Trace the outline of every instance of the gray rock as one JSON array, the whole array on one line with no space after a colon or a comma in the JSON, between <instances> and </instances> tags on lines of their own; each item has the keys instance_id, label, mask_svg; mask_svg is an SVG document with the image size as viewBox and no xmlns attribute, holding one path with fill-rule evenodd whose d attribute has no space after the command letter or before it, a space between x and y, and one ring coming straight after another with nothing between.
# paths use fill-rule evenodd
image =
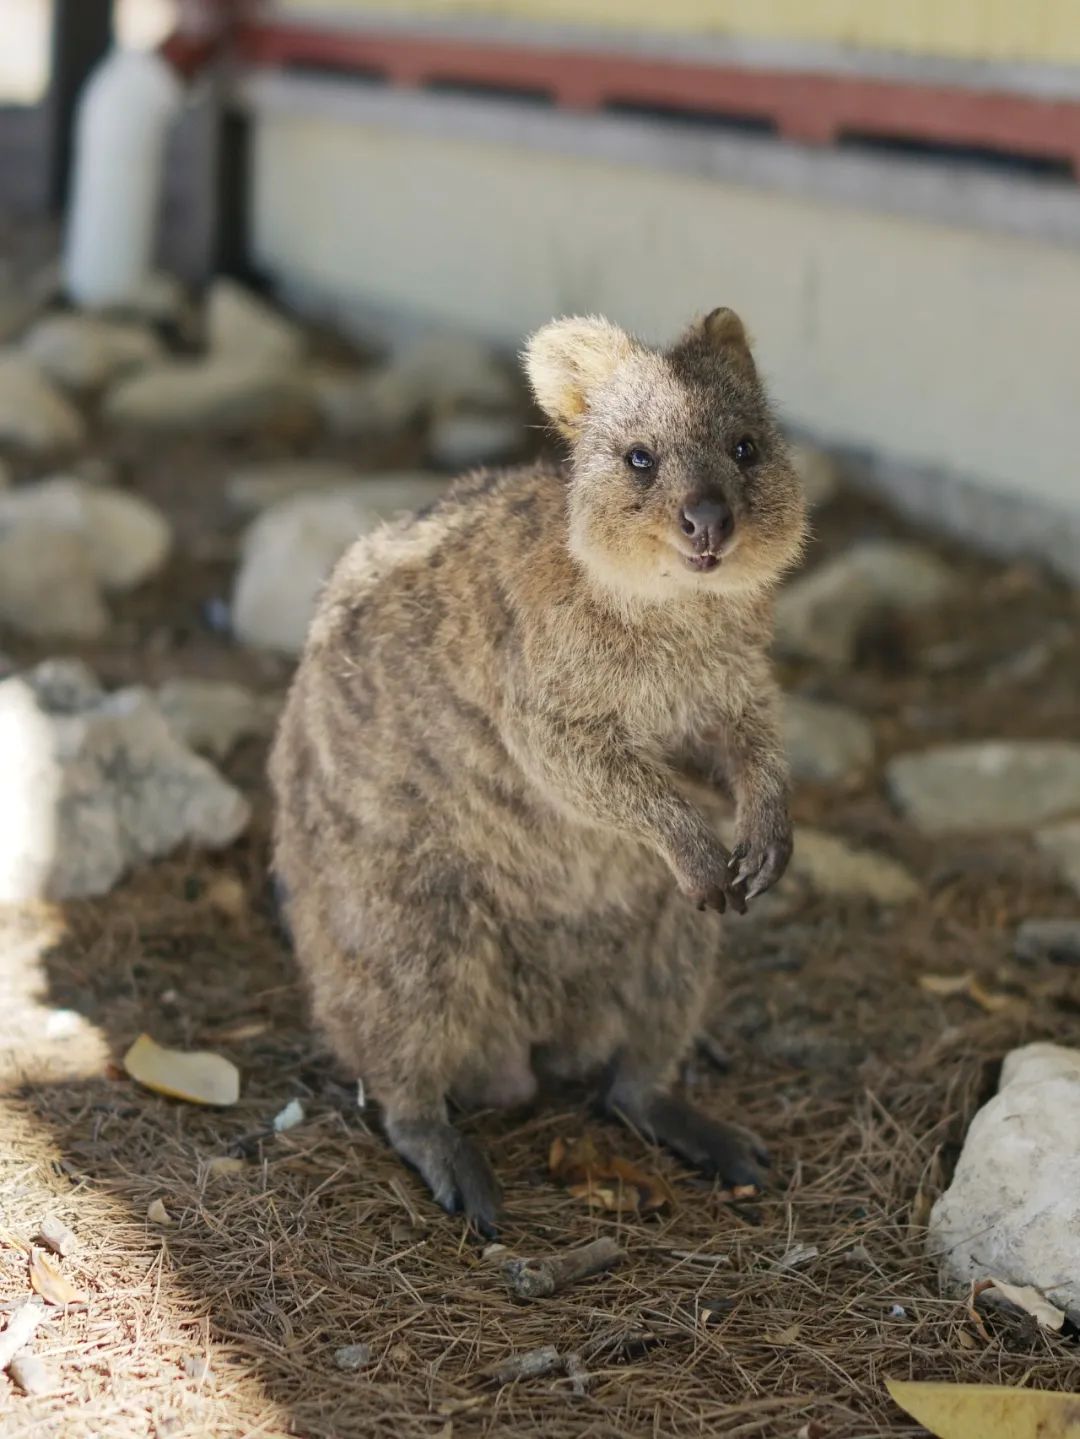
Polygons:
<instances>
[{"instance_id":1,"label":"gray rock","mask_svg":"<svg viewBox=\"0 0 1080 1439\"><path fill-rule=\"evenodd\" d=\"M429 336L403 347L383 365L365 370L346 370L318 367L309 372L308 381L317 407L325 423L338 434L346 436L393 433L421 419L441 417L462 409L497 413L512 408L518 399L515 383L508 369L489 347L467 336L439 334Z\"/></svg>"},{"instance_id":2,"label":"gray rock","mask_svg":"<svg viewBox=\"0 0 1080 1439\"><path fill-rule=\"evenodd\" d=\"M100 313L115 317L142 319L157 324L178 324L182 322L188 309L188 298L182 283L175 275L158 271L146 275L124 301L103 307Z\"/></svg>"},{"instance_id":3,"label":"gray rock","mask_svg":"<svg viewBox=\"0 0 1080 1439\"><path fill-rule=\"evenodd\" d=\"M789 869L791 876L806 883L819 893L839 896L864 897L882 905L902 904L917 898L921 891L916 881L903 866L886 856L869 851L855 849L836 837L814 829L800 826L796 830L794 854Z\"/></svg>"},{"instance_id":4,"label":"gray rock","mask_svg":"<svg viewBox=\"0 0 1080 1439\"><path fill-rule=\"evenodd\" d=\"M1018 927L1014 943L1015 958L1024 963L1037 963L1045 961L1059 964L1080 965L1080 919L1045 918L1024 920Z\"/></svg>"},{"instance_id":5,"label":"gray rock","mask_svg":"<svg viewBox=\"0 0 1080 1439\"><path fill-rule=\"evenodd\" d=\"M252 293L230 279L218 278L211 287L206 301L206 328L209 349L216 355L256 361L279 367L289 367L301 358L306 348L306 338L301 328Z\"/></svg>"},{"instance_id":6,"label":"gray rock","mask_svg":"<svg viewBox=\"0 0 1080 1439\"><path fill-rule=\"evenodd\" d=\"M58 384L78 392L97 389L122 375L136 371L160 358L163 347L156 335L144 326L133 322L112 321L92 314L60 313L45 316L34 325L23 340L23 348L37 363L45 374Z\"/></svg>"},{"instance_id":7,"label":"gray rock","mask_svg":"<svg viewBox=\"0 0 1080 1439\"><path fill-rule=\"evenodd\" d=\"M776 611L777 645L785 653L836 664L846 664L852 659L859 632L874 615L882 612L903 613L914 612L943 601L956 587L957 581L951 570L934 556L914 545L884 541L861 543L784 587L778 598Z\"/></svg>"},{"instance_id":8,"label":"gray rock","mask_svg":"<svg viewBox=\"0 0 1080 1439\"><path fill-rule=\"evenodd\" d=\"M806 443L791 443L790 448L793 461L802 482L808 505L812 509L822 507L834 498L839 488L839 481L835 462L830 455L814 446Z\"/></svg>"},{"instance_id":9,"label":"gray rock","mask_svg":"<svg viewBox=\"0 0 1080 1439\"><path fill-rule=\"evenodd\" d=\"M283 415L304 417L311 413L307 390L303 383L274 362L228 355L195 361L177 361L155 367L116 384L108 394L103 411L111 422L154 430L238 432L280 422Z\"/></svg>"},{"instance_id":10,"label":"gray rock","mask_svg":"<svg viewBox=\"0 0 1080 1439\"><path fill-rule=\"evenodd\" d=\"M301 652L320 586L338 558L354 539L384 521L430 504L445 488L445 481L421 475L402 474L319 495L294 497L268 509L249 528L243 539L241 565L234 589L232 607L234 633L246 643L291 654Z\"/></svg>"},{"instance_id":11,"label":"gray rock","mask_svg":"<svg viewBox=\"0 0 1080 1439\"><path fill-rule=\"evenodd\" d=\"M888 787L901 812L927 833L968 830L1002 830L1031 827L1080 811L1080 744L1052 741L989 741L962 743L894 757L885 768Z\"/></svg>"},{"instance_id":12,"label":"gray rock","mask_svg":"<svg viewBox=\"0 0 1080 1439\"><path fill-rule=\"evenodd\" d=\"M41 707L52 715L73 714L96 707L105 697L105 691L89 666L82 660L66 658L56 658L43 661L20 677L32 688Z\"/></svg>"},{"instance_id":13,"label":"gray rock","mask_svg":"<svg viewBox=\"0 0 1080 1439\"><path fill-rule=\"evenodd\" d=\"M523 447L524 430L514 415L490 415L471 413L450 413L435 419L429 432L428 443L429 455L433 463L448 470L457 470L497 463L511 457Z\"/></svg>"},{"instance_id":14,"label":"gray rock","mask_svg":"<svg viewBox=\"0 0 1080 1439\"><path fill-rule=\"evenodd\" d=\"M12 484L12 474L10 465L2 459L0 459L0 492L10 488Z\"/></svg>"},{"instance_id":15,"label":"gray rock","mask_svg":"<svg viewBox=\"0 0 1080 1439\"><path fill-rule=\"evenodd\" d=\"M1080 818L1045 826L1036 831L1035 838L1041 850L1052 860L1063 879L1080 895Z\"/></svg>"},{"instance_id":16,"label":"gray rock","mask_svg":"<svg viewBox=\"0 0 1080 1439\"><path fill-rule=\"evenodd\" d=\"M972 1281L993 1276L1015 1285L1032 1285L1075 1320L1080 1320L1080 1264L1077 1253L1080 1213L1080 1052L1050 1043L1033 1043L1012 1051L1005 1059L998 1093L974 1116L950 1186L935 1204L929 1220L928 1251L938 1259L943 1286L957 1295L967 1292Z\"/></svg>"},{"instance_id":17,"label":"gray rock","mask_svg":"<svg viewBox=\"0 0 1080 1439\"><path fill-rule=\"evenodd\" d=\"M286 459L247 466L232 473L225 481L225 494L228 501L237 510L255 513L294 495L338 489L361 481L361 476L350 466L335 461Z\"/></svg>"},{"instance_id":18,"label":"gray rock","mask_svg":"<svg viewBox=\"0 0 1080 1439\"><path fill-rule=\"evenodd\" d=\"M33 455L46 455L69 451L78 447L84 441L86 430L82 416L64 396L56 390L33 359L19 350L0 353L0 443Z\"/></svg>"},{"instance_id":19,"label":"gray rock","mask_svg":"<svg viewBox=\"0 0 1080 1439\"><path fill-rule=\"evenodd\" d=\"M875 744L872 726L860 715L843 707L791 695L785 698L783 716L785 741L793 774L796 778L824 782L837 782L867 769L874 760Z\"/></svg>"},{"instance_id":20,"label":"gray rock","mask_svg":"<svg viewBox=\"0 0 1080 1439\"><path fill-rule=\"evenodd\" d=\"M157 690L157 703L175 737L190 748L219 760L225 759L239 741L247 737L268 735L273 729L283 701L278 697L263 697L238 684L190 678L177 678L167 682Z\"/></svg>"},{"instance_id":21,"label":"gray rock","mask_svg":"<svg viewBox=\"0 0 1080 1439\"><path fill-rule=\"evenodd\" d=\"M161 511L138 496L116 488L91 483L81 478L62 476L12 490L0 495L0 532L32 526L78 537L87 551L92 572L105 589L123 591L134 588L163 567L171 545L171 529Z\"/></svg>"},{"instance_id":22,"label":"gray rock","mask_svg":"<svg viewBox=\"0 0 1080 1439\"><path fill-rule=\"evenodd\" d=\"M108 627L109 617L87 545L79 534L37 520L4 527L0 523L0 623L33 638L85 641L100 637Z\"/></svg>"},{"instance_id":23,"label":"gray rock","mask_svg":"<svg viewBox=\"0 0 1080 1439\"><path fill-rule=\"evenodd\" d=\"M54 664L51 675L14 676L0 683L0 745L6 761L0 772L0 902L18 902L40 898L58 900L106 893L130 868L171 852L183 843L217 849L233 842L248 823L249 804L205 761L178 742L148 693L134 688L91 698L86 676L69 671L67 686L61 686ZM81 686L88 705L72 710Z\"/></svg>"}]
</instances>

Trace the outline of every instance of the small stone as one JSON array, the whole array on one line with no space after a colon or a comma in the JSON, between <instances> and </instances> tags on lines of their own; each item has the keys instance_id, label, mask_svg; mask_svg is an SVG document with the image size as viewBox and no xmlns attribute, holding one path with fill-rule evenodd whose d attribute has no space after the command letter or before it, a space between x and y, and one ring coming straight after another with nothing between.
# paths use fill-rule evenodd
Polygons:
<instances>
[{"instance_id":1,"label":"small stone","mask_svg":"<svg viewBox=\"0 0 1080 1439\"><path fill-rule=\"evenodd\" d=\"M281 707L281 700L276 697L263 697L239 685L226 681L212 681L193 678L177 678L162 685L157 692L157 703L174 735L189 748L222 761L242 739L253 736L266 736L272 731Z\"/></svg>"},{"instance_id":2,"label":"small stone","mask_svg":"<svg viewBox=\"0 0 1080 1439\"><path fill-rule=\"evenodd\" d=\"M814 829L800 826L796 831L794 852L789 872L822 894L868 898L882 905L902 904L913 900L921 893L917 882L903 866L886 856L869 851L854 849L836 837Z\"/></svg>"},{"instance_id":3,"label":"small stone","mask_svg":"<svg viewBox=\"0 0 1080 1439\"><path fill-rule=\"evenodd\" d=\"M241 565L232 600L233 633L246 643L295 655L302 649L320 587L339 557L355 538L396 515L425 507L442 493L446 485L442 479L404 473L323 494L295 497L270 508L255 521L243 537Z\"/></svg>"},{"instance_id":4,"label":"small stone","mask_svg":"<svg viewBox=\"0 0 1080 1439\"><path fill-rule=\"evenodd\" d=\"M308 384L312 400L323 424L337 437L347 439L389 435L405 429L419 417L422 411L422 402L413 387L405 382L392 370L349 370L319 366L308 372Z\"/></svg>"},{"instance_id":5,"label":"small stone","mask_svg":"<svg viewBox=\"0 0 1080 1439\"><path fill-rule=\"evenodd\" d=\"M917 546L887 541L861 543L784 587L778 598L776 610L777 645L783 652L832 664L846 664L852 661L859 635L870 620L882 613L909 614L939 603L955 590L958 581L952 571L933 555Z\"/></svg>"},{"instance_id":6,"label":"small stone","mask_svg":"<svg viewBox=\"0 0 1080 1439\"><path fill-rule=\"evenodd\" d=\"M77 536L85 546L90 565L99 583L108 590L126 591L136 587L163 567L172 543L170 525L158 509L140 497L113 487L95 485L75 477L57 477L0 494L0 533L26 525L41 526Z\"/></svg>"},{"instance_id":7,"label":"small stone","mask_svg":"<svg viewBox=\"0 0 1080 1439\"><path fill-rule=\"evenodd\" d=\"M1035 838L1039 847L1054 864L1063 878L1076 893L1080 894L1080 819L1074 819L1043 827L1036 831Z\"/></svg>"},{"instance_id":8,"label":"small stone","mask_svg":"<svg viewBox=\"0 0 1080 1439\"><path fill-rule=\"evenodd\" d=\"M824 782L837 782L867 769L873 762L875 747L873 728L863 717L843 707L792 695L785 698L783 716L785 742L793 774L796 778Z\"/></svg>"},{"instance_id":9,"label":"small stone","mask_svg":"<svg viewBox=\"0 0 1080 1439\"><path fill-rule=\"evenodd\" d=\"M345 1372L357 1372L370 1364L371 1360L371 1350L369 1345L360 1343L340 1347L334 1351L334 1362L336 1367Z\"/></svg>"},{"instance_id":10,"label":"small stone","mask_svg":"<svg viewBox=\"0 0 1080 1439\"><path fill-rule=\"evenodd\" d=\"M213 431L220 434L234 434L273 425L300 424L310 415L310 404L304 385L273 363L230 354L197 361L176 361L151 368L118 383L109 391L104 408L106 418L114 423L164 431Z\"/></svg>"},{"instance_id":11,"label":"small stone","mask_svg":"<svg viewBox=\"0 0 1080 1439\"><path fill-rule=\"evenodd\" d=\"M0 903L42 898L58 900L106 893L129 869L188 844L214 849L231 844L245 828L250 812L247 802L205 761L177 741L148 693L135 688L97 697L73 712L70 687L58 709L50 709L49 696L56 694L56 677L32 671L0 682L0 750L6 761L0 768Z\"/></svg>"},{"instance_id":12,"label":"small stone","mask_svg":"<svg viewBox=\"0 0 1080 1439\"><path fill-rule=\"evenodd\" d=\"M1012 1051L1005 1058L998 1092L973 1118L949 1188L936 1202L929 1218L928 1252L939 1260L942 1285L957 1296L968 1292L971 1282L992 1276L1014 1285L1032 1285L1076 1322L1080 1319L1080 1274L1076 1261L1076 1237L1080 1227L1080 1051L1040 1041Z\"/></svg>"},{"instance_id":13,"label":"small stone","mask_svg":"<svg viewBox=\"0 0 1080 1439\"><path fill-rule=\"evenodd\" d=\"M38 1228L37 1239L59 1257L65 1257L72 1253L77 1246L77 1242L73 1233L64 1223L55 1216L48 1216Z\"/></svg>"},{"instance_id":14,"label":"small stone","mask_svg":"<svg viewBox=\"0 0 1080 1439\"><path fill-rule=\"evenodd\" d=\"M32 688L41 706L52 714L75 714L97 705L105 696L105 692L94 673L84 661L73 659L50 659L41 662L21 676Z\"/></svg>"},{"instance_id":15,"label":"small stone","mask_svg":"<svg viewBox=\"0 0 1080 1439\"><path fill-rule=\"evenodd\" d=\"M5 444L34 455L46 455L74 450L84 441L86 430L82 417L70 402L53 386L33 359L19 351L0 352L0 446Z\"/></svg>"},{"instance_id":16,"label":"small stone","mask_svg":"<svg viewBox=\"0 0 1080 1439\"><path fill-rule=\"evenodd\" d=\"M91 314L63 313L45 316L34 325L23 341L23 349L33 358L48 377L59 385L78 392L97 389L124 374L133 372L160 358L163 346L154 333L142 325L108 320Z\"/></svg>"},{"instance_id":17,"label":"small stone","mask_svg":"<svg viewBox=\"0 0 1080 1439\"><path fill-rule=\"evenodd\" d=\"M824 451L808 443L792 442L789 447L794 466L801 480L808 506L812 509L822 507L834 498L839 487L839 483L835 461Z\"/></svg>"},{"instance_id":18,"label":"small stone","mask_svg":"<svg viewBox=\"0 0 1080 1439\"><path fill-rule=\"evenodd\" d=\"M1014 955L1022 963L1035 963L1046 962L1068 965L1080 965L1080 919L1047 918L1024 920L1017 929L1014 945Z\"/></svg>"},{"instance_id":19,"label":"small stone","mask_svg":"<svg viewBox=\"0 0 1080 1439\"><path fill-rule=\"evenodd\" d=\"M903 814L925 833L969 830L986 831L1030 828L1080 810L1080 744L1058 741L990 741L961 743L894 757L886 767L886 779L891 795Z\"/></svg>"},{"instance_id":20,"label":"small stone","mask_svg":"<svg viewBox=\"0 0 1080 1439\"><path fill-rule=\"evenodd\" d=\"M492 415L452 413L437 418L432 424L428 439L429 456L434 464L448 470L459 470L497 463L511 457L522 448L524 432L519 421L513 415Z\"/></svg>"},{"instance_id":21,"label":"small stone","mask_svg":"<svg viewBox=\"0 0 1080 1439\"><path fill-rule=\"evenodd\" d=\"M38 639L85 641L101 637L108 627L109 618L87 546L78 534L36 520L0 528L0 621L19 633Z\"/></svg>"},{"instance_id":22,"label":"small stone","mask_svg":"<svg viewBox=\"0 0 1080 1439\"><path fill-rule=\"evenodd\" d=\"M306 336L298 326L250 291L230 279L218 278L211 287L205 304L208 348L216 354L263 361L280 366L288 366L300 359L306 347Z\"/></svg>"},{"instance_id":23,"label":"small stone","mask_svg":"<svg viewBox=\"0 0 1080 1439\"><path fill-rule=\"evenodd\" d=\"M246 512L261 512L270 506L294 495L338 489L362 482L362 477L350 466L332 461L314 460L283 460L245 467L232 473L226 480L224 488L226 499L235 509Z\"/></svg>"},{"instance_id":24,"label":"small stone","mask_svg":"<svg viewBox=\"0 0 1080 1439\"><path fill-rule=\"evenodd\" d=\"M31 1352L29 1348L24 1348L15 1355L8 1367L8 1374L24 1395L31 1396L46 1394L53 1388L54 1382L52 1372L45 1363Z\"/></svg>"},{"instance_id":25,"label":"small stone","mask_svg":"<svg viewBox=\"0 0 1080 1439\"><path fill-rule=\"evenodd\" d=\"M281 1133L298 1126L305 1120L305 1111L300 1101L294 1098L287 1103L283 1109L274 1116L272 1127L275 1133Z\"/></svg>"},{"instance_id":26,"label":"small stone","mask_svg":"<svg viewBox=\"0 0 1080 1439\"><path fill-rule=\"evenodd\" d=\"M183 283L175 276L165 272L152 272L139 281L124 301L103 307L99 313L115 316L137 317L156 324L177 324L181 322L188 302Z\"/></svg>"}]
</instances>

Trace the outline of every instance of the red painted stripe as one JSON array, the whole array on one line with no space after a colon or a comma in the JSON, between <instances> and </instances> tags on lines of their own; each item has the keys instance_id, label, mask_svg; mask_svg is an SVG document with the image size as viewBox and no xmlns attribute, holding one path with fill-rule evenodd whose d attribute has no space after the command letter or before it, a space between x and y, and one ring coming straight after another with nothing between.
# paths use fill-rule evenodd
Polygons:
<instances>
[{"instance_id":1,"label":"red painted stripe","mask_svg":"<svg viewBox=\"0 0 1080 1439\"><path fill-rule=\"evenodd\" d=\"M829 144L845 132L976 147L1070 162L1080 176L1080 102L1042 99L1009 93L866 79L844 75L693 64L662 59L460 41L440 37L343 31L279 24L243 26L236 39L239 57L254 65L300 64L380 74L392 83L409 86L449 82L549 93L554 103L583 111L618 102L771 121L783 136L806 143Z\"/></svg>"}]
</instances>

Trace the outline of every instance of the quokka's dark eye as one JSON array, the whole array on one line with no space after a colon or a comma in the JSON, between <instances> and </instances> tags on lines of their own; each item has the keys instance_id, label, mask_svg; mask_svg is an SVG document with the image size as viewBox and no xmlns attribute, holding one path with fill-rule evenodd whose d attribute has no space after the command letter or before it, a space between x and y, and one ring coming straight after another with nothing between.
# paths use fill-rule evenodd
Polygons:
<instances>
[{"instance_id":1,"label":"quokka's dark eye","mask_svg":"<svg viewBox=\"0 0 1080 1439\"><path fill-rule=\"evenodd\" d=\"M732 457L740 468L748 467L757 457L758 452L756 444L750 436L743 436L736 442L731 451Z\"/></svg>"},{"instance_id":2,"label":"quokka's dark eye","mask_svg":"<svg viewBox=\"0 0 1080 1439\"><path fill-rule=\"evenodd\" d=\"M653 454L643 447L635 446L626 453L626 463L634 470L641 474L647 473L655 468L656 460Z\"/></svg>"}]
</instances>

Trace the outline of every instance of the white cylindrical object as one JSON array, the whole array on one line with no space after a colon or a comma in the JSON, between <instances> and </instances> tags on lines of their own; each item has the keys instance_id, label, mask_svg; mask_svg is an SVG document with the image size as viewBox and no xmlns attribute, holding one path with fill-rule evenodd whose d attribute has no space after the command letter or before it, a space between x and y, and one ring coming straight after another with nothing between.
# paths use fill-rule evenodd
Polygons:
<instances>
[{"instance_id":1,"label":"white cylindrical object","mask_svg":"<svg viewBox=\"0 0 1080 1439\"><path fill-rule=\"evenodd\" d=\"M151 269L161 190L164 148L169 124L182 106L183 83L167 62L154 51L115 50L101 62L86 84L77 109L73 183L64 254L64 286L73 302L88 307L121 304L136 295Z\"/></svg>"}]
</instances>

